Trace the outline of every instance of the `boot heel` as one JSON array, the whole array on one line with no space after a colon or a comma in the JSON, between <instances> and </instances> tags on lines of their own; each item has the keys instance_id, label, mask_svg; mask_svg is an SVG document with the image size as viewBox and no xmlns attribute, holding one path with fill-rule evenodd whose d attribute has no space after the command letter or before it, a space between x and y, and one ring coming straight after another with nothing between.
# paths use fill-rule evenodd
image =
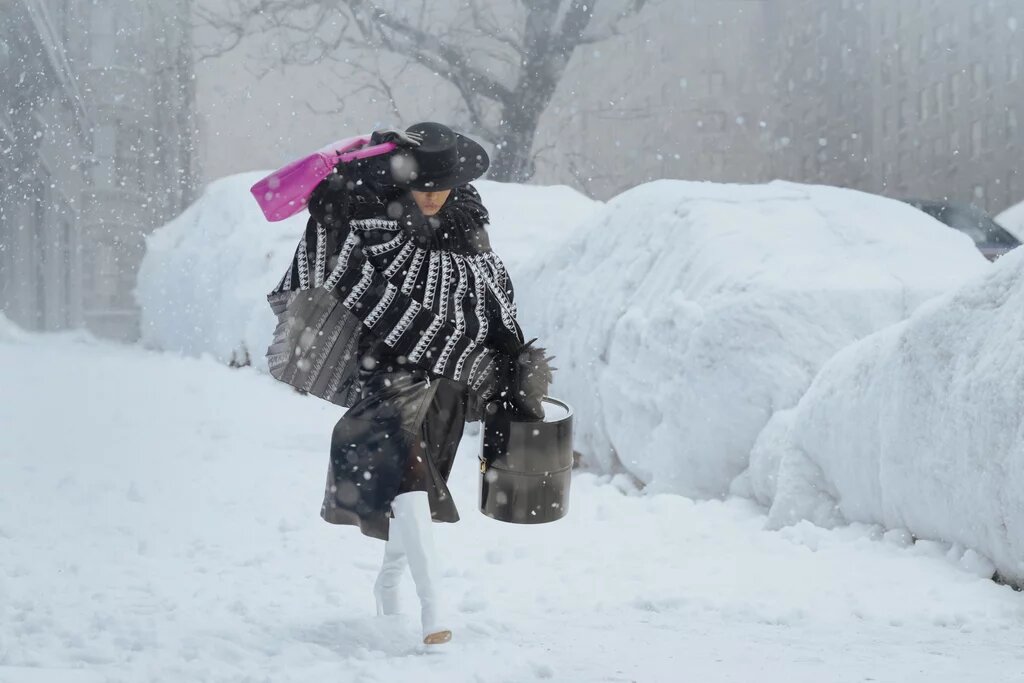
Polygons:
<instances>
[{"instance_id":1,"label":"boot heel","mask_svg":"<svg viewBox=\"0 0 1024 683\"><path fill-rule=\"evenodd\" d=\"M442 630L425 636L423 642L428 645L443 644L449 642L452 638L452 632L449 630Z\"/></svg>"}]
</instances>

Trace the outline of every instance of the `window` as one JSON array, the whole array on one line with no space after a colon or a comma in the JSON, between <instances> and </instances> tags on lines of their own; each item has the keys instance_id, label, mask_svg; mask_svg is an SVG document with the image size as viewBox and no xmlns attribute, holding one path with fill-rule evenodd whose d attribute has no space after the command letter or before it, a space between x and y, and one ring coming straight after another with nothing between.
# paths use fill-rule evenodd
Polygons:
<instances>
[{"instance_id":1,"label":"window","mask_svg":"<svg viewBox=\"0 0 1024 683\"><path fill-rule=\"evenodd\" d=\"M122 66L142 67L145 48L141 41L142 29L145 23L143 16L142 3L124 3L118 6L114 20L114 31L116 38L118 63ZM158 42L165 39L161 33L155 38Z\"/></svg>"},{"instance_id":2,"label":"window","mask_svg":"<svg viewBox=\"0 0 1024 683\"><path fill-rule=\"evenodd\" d=\"M976 34L981 32L985 20L984 7L979 3L976 2L972 4L971 19L972 32Z\"/></svg>"},{"instance_id":3,"label":"window","mask_svg":"<svg viewBox=\"0 0 1024 683\"><path fill-rule=\"evenodd\" d=\"M1012 143L1016 141L1018 129L1018 122L1017 111L1012 108L1007 108L1006 113L1006 137L1008 141Z\"/></svg>"},{"instance_id":4,"label":"window","mask_svg":"<svg viewBox=\"0 0 1024 683\"><path fill-rule=\"evenodd\" d=\"M896 171L898 177L901 178L911 173L911 159L909 151L904 150L899 153Z\"/></svg>"},{"instance_id":5,"label":"window","mask_svg":"<svg viewBox=\"0 0 1024 683\"><path fill-rule=\"evenodd\" d=\"M136 125L124 125L117 136L116 141L115 166L115 181L118 186L129 186L136 189L140 184L142 173L142 164L143 137L142 130Z\"/></svg>"},{"instance_id":6,"label":"window","mask_svg":"<svg viewBox=\"0 0 1024 683\"><path fill-rule=\"evenodd\" d=\"M934 99L937 115L941 116L944 110L945 104L945 95L944 82L940 81L934 84Z\"/></svg>"},{"instance_id":7,"label":"window","mask_svg":"<svg viewBox=\"0 0 1024 683\"><path fill-rule=\"evenodd\" d=\"M907 128L913 118L912 107L910 102L906 99L900 102L898 129L901 131Z\"/></svg>"},{"instance_id":8,"label":"window","mask_svg":"<svg viewBox=\"0 0 1024 683\"><path fill-rule=\"evenodd\" d=\"M95 244L92 251L94 255L94 278L95 288L93 292L96 307L105 308L112 307L117 297L117 274L120 268L117 245L102 241Z\"/></svg>"},{"instance_id":9,"label":"window","mask_svg":"<svg viewBox=\"0 0 1024 683\"><path fill-rule=\"evenodd\" d=\"M987 88L987 79L986 66L981 63L976 63L972 65L972 79L973 93L975 97L980 96Z\"/></svg>"},{"instance_id":10,"label":"window","mask_svg":"<svg viewBox=\"0 0 1024 683\"><path fill-rule=\"evenodd\" d=\"M108 3L93 3L91 9L89 39L91 51L92 65L98 67L109 66L114 63L115 49L114 22L113 11Z\"/></svg>"},{"instance_id":11,"label":"window","mask_svg":"<svg viewBox=\"0 0 1024 683\"><path fill-rule=\"evenodd\" d=\"M1007 81L1012 82L1017 81L1020 75L1021 59L1019 54L1015 53L1011 53L1007 55Z\"/></svg>"},{"instance_id":12,"label":"window","mask_svg":"<svg viewBox=\"0 0 1024 683\"><path fill-rule=\"evenodd\" d=\"M959 152L960 146L960 138L958 130L953 130L950 134L950 153L956 156Z\"/></svg>"},{"instance_id":13,"label":"window","mask_svg":"<svg viewBox=\"0 0 1024 683\"><path fill-rule=\"evenodd\" d=\"M883 139L887 138L892 132L892 123L893 113L891 105L883 108L881 124L881 130Z\"/></svg>"},{"instance_id":14,"label":"window","mask_svg":"<svg viewBox=\"0 0 1024 683\"><path fill-rule=\"evenodd\" d=\"M919 94L919 112L921 121L926 121L930 114L928 103L930 88L923 88Z\"/></svg>"},{"instance_id":15,"label":"window","mask_svg":"<svg viewBox=\"0 0 1024 683\"><path fill-rule=\"evenodd\" d=\"M724 156L722 152L715 151L711 156L712 163L711 165L712 171L716 176L721 177L724 171Z\"/></svg>"},{"instance_id":16,"label":"window","mask_svg":"<svg viewBox=\"0 0 1024 683\"><path fill-rule=\"evenodd\" d=\"M708 76L708 94L711 96L719 96L723 94L725 80L723 72L711 72Z\"/></svg>"},{"instance_id":17,"label":"window","mask_svg":"<svg viewBox=\"0 0 1024 683\"><path fill-rule=\"evenodd\" d=\"M977 120L972 123L971 130L971 154L972 158L980 158L984 141L984 132L982 120Z\"/></svg>"},{"instance_id":18,"label":"window","mask_svg":"<svg viewBox=\"0 0 1024 683\"><path fill-rule=\"evenodd\" d=\"M913 52L909 44L905 45L901 44L899 49L900 55L900 66L904 73L909 72L916 60L913 56Z\"/></svg>"},{"instance_id":19,"label":"window","mask_svg":"<svg viewBox=\"0 0 1024 683\"><path fill-rule=\"evenodd\" d=\"M956 109L960 103L960 91L961 73L952 73L949 78L949 103L951 109Z\"/></svg>"}]
</instances>

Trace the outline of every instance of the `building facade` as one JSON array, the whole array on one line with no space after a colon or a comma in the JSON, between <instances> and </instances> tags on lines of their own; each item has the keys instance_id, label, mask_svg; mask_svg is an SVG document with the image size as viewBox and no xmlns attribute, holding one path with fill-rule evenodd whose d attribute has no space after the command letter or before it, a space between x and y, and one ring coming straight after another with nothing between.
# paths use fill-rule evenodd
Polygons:
<instances>
[{"instance_id":1,"label":"building facade","mask_svg":"<svg viewBox=\"0 0 1024 683\"><path fill-rule=\"evenodd\" d=\"M1024 114L1024 83L1021 73L1024 56L1024 7L1012 0L979 0L967 3L932 0L840 0L829 4L807 0L787 0L768 30L787 46L772 58L781 116L776 120L773 175L804 181L848 186L895 197L927 198L971 202L994 213L1020 200L1024 193L1019 173L1022 142L1019 122Z\"/></svg>"},{"instance_id":2,"label":"building facade","mask_svg":"<svg viewBox=\"0 0 1024 683\"><path fill-rule=\"evenodd\" d=\"M870 14L854 10L853 0L823 3L804 0L790 0L777 4L765 18L764 29L767 40L775 46L769 57L774 115L771 122L772 136L769 152L769 176L841 186L866 188L872 184L873 129L870 124L874 98L869 69L871 44Z\"/></svg>"},{"instance_id":3,"label":"building facade","mask_svg":"<svg viewBox=\"0 0 1024 683\"><path fill-rule=\"evenodd\" d=\"M60 45L59 23L46 4L32 0L16 0L6 4L0 19L0 92L4 106L0 108L0 150L6 163L0 164L0 308L12 321L30 329L53 330L80 326L83 321L81 282L82 268L82 236L78 229L86 183L83 170L90 155L88 130L91 123L75 73Z\"/></svg>"},{"instance_id":4,"label":"building facade","mask_svg":"<svg viewBox=\"0 0 1024 683\"><path fill-rule=\"evenodd\" d=\"M646 6L622 36L578 48L541 127L535 148L541 149L533 182L562 182L570 173L590 196L605 199L637 184L659 177L736 182L759 182L770 174L770 149L775 106L767 59L775 47L764 40L764 25L775 4L761 0L682 0Z\"/></svg>"},{"instance_id":5,"label":"building facade","mask_svg":"<svg viewBox=\"0 0 1024 683\"><path fill-rule=\"evenodd\" d=\"M23 168L48 168L46 176L34 171L20 181L18 192L26 197L18 216L2 218L6 262L2 281L20 283L2 290L0 303L14 321L32 330L83 326L101 336L133 341L139 337L139 313L132 294L147 234L182 211L193 196L198 172L193 157L195 135L190 0L142 3L131 0L15 0L20 14L4 18L5 32L31 35L14 44L10 60L29 63L39 54L54 54L52 65L30 84L13 77L0 88L27 104L17 120L38 120L38 129L15 139L16 155L28 160ZM46 251L59 248L74 254L62 270ZM67 232L68 247L56 247L53 232ZM67 290L68 302L47 293L47 287ZM74 136L86 154L76 154L66 142ZM70 103L54 113L53 93ZM31 273L40 283L34 295L26 284ZM40 21L25 23L36 16L45 18L46 29L36 29ZM47 177L61 175L60 182L47 184Z\"/></svg>"}]
</instances>

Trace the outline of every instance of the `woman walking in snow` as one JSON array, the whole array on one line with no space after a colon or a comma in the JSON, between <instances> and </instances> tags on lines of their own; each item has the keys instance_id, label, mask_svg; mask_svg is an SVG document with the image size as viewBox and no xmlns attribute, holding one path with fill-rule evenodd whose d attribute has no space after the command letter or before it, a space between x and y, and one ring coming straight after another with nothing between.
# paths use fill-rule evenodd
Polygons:
<instances>
[{"instance_id":1,"label":"woman walking in snow","mask_svg":"<svg viewBox=\"0 0 1024 683\"><path fill-rule=\"evenodd\" d=\"M431 521L456 522L460 517L446 485L465 422L479 420L483 410L505 409L523 419L543 419L541 403L553 373L543 349L526 342L517 321L513 285L501 259L491 250L486 229L488 213L471 181L485 173L490 160L481 145L441 124L425 122L406 129L374 132L370 145L393 141L398 147L389 154L340 165L315 190L309 200L310 219L289 268L268 298L279 320L274 340L267 353L272 375L293 386L349 408L334 428L322 516L329 523L358 525L363 533L386 541L382 567L374 587L378 614L397 613L399 579L408 565L420 600L424 643L437 644L451 639L437 588L437 561L432 540Z\"/></svg>"}]
</instances>

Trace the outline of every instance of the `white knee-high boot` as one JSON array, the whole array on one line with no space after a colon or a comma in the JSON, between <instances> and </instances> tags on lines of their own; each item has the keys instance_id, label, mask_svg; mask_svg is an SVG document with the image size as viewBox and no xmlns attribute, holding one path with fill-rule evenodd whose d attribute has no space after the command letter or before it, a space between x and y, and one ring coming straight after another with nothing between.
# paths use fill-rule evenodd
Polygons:
<instances>
[{"instance_id":1,"label":"white knee-high boot","mask_svg":"<svg viewBox=\"0 0 1024 683\"><path fill-rule=\"evenodd\" d=\"M432 519L427 491L413 491L397 495L392 504L394 517L391 521L391 533L397 534L409 565L420 601L424 644L438 644L448 642L451 638L451 631L443 624L438 582L439 578L438 561L433 541Z\"/></svg>"},{"instance_id":2,"label":"white knee-high boot","mask_svg":"<svg viewBox=\"0 0 1024 683\"><path fill-rule=\"evenodd\" d=\"M402 576L407 565L407 561L398 534L391 532L385 544L385 550L381 568L374 586L374 591L378 616L400 614L399 586Z\"/></svg>"}]
</instances>

